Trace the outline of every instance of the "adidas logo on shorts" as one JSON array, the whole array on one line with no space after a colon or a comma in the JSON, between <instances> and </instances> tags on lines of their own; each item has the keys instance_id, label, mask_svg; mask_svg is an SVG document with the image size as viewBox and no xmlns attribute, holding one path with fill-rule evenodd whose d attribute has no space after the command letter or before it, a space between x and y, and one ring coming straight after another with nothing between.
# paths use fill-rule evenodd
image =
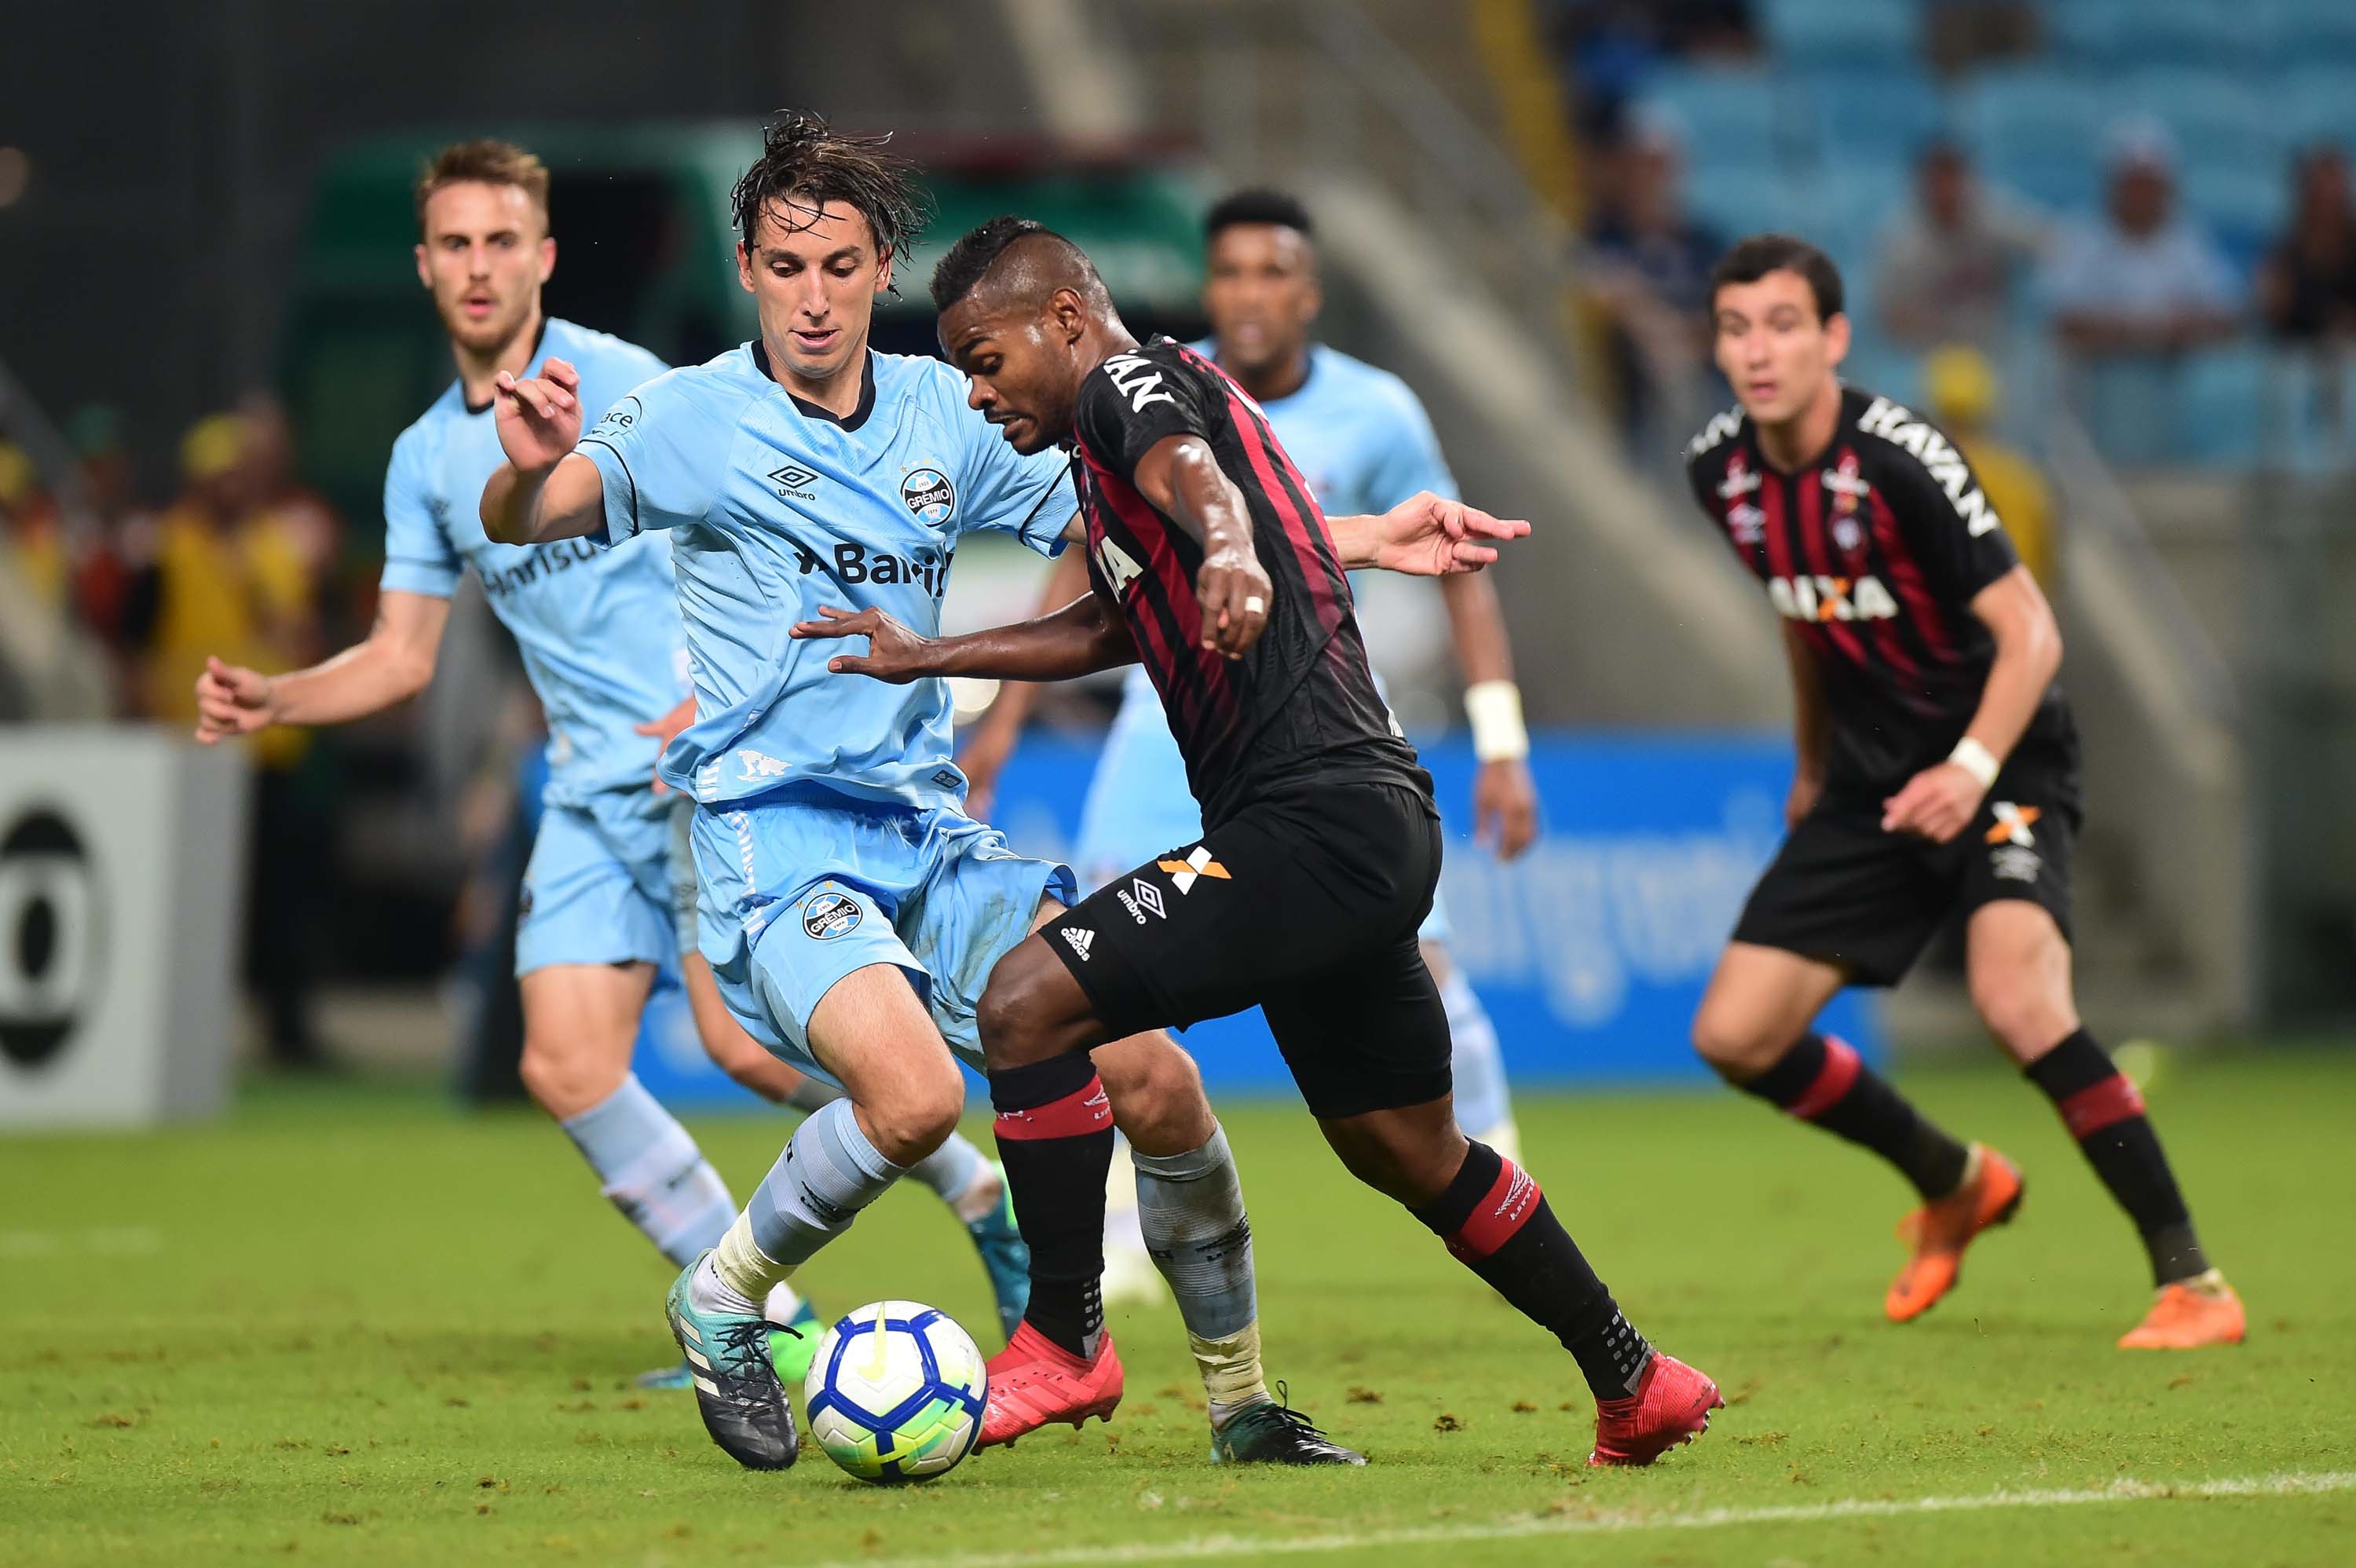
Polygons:
<instances>
[{"instance_id":1,"label":"adidas logo on shorts","mask_svg":"<svg viewBox=\"0 0 2356 1568\"><path fill-rule=\"evenodd\" d=\"M1060 934L1084 963L1089 959L1094 933L1090 930L1075 927L1065 927L1060 929Z\"/></svg>"}]
</instances>

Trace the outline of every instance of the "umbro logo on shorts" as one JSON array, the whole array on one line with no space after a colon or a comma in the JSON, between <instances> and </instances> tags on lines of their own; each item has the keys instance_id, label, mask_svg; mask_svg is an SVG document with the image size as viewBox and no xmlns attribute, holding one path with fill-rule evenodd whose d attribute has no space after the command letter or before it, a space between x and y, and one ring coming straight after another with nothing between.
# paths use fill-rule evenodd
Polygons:
<instances>
[{"instance_id":1,"label":"umbro logo on shorts","mask_svg":"<svg viewBox=\"0 0 2356 1568\"><path fill-rule=\"evenodd\" d=\"M1132 878L1130 889L1115 891L1118 901L1139 925L1148 924L1148 912L1155 918L1167 918L1165 902L1158 888L1141 878Z\"/></svg>"},{"instance_id":2,"label":"umbro logo on shorts","mask_svg":"<svg viewBox=\"0 0 2356 1568\"><path fill-rule=\"evenodd\" d=\"M1067 926L1060 929L1059 933L1083 962L1088 961L1095 933L1089 929Z\"/></svg>"},{"instance_id":3,"label":"umbro logo on shorts","mask_svg":"<svg viewBox=\"0 0 2356 1568\"><path fill-rule=\"evenodd\" d=\"M817 894L805 904L802 923L805 933L815 940L828 940L841 936L856 928L862 917L860 906L847 895L830 891Z\"/></svg>"},{"instance_id":4,"label":"umbro logo on shorts","mask_svg":"<svg viewBox=\"0 0 2356 1568\"><path fill-rule=\"evenodd\" d=\"M1157 862L1158 868L1171 876L1176 891L1182 895L1187 894L1201 877L1231 880L1231 872L1215 859L1206 846L1198 846L1182 859L1163 859Z\"/></svg>"}]
</instances>

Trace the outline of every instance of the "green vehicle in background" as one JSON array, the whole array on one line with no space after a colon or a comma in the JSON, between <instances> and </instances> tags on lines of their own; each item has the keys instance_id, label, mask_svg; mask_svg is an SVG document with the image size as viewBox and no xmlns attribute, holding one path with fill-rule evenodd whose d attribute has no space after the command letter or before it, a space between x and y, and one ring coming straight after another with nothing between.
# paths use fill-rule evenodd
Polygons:
<instances>
[{"instance_id":1,"label":"green vehicle in background","mask_svg":"<svg viewBox=\"0 0 2356 1568\"><path fill-rule=\"evenodd\" d=\"M412 181L434 150L482 126L371 140L330 158L321 176L294 273L280 383L296 424L305 476L356 526L354 547L370 549L390 444L453 378L446 343L414 273ZM674 364L701 362L755 332L753 306L737 282L728 192L760 148L755 125L682 125L617 130L573 126L496 130L536 152L552 170L551 206L560 260L544 296L550 313L636 341ZM939 214L877 315L873 345L882 351L937 353L926 281L937 258L960 232L1001 212L1033 217L1069 235L1098 261L1127 318L1143 330L1198 333L1202 189L1189 175L1140 162L1058 165L1033 159L978 161L971 143L941 158L905 147L926 168Z\"/></svg>"}]
</instances>

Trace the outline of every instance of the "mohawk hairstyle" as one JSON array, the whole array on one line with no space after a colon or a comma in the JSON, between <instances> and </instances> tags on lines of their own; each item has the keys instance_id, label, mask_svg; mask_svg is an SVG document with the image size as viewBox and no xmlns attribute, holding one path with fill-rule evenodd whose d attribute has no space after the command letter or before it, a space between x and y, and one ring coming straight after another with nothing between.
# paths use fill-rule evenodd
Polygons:
<instances>
[{"instance_id":1,"label":"mohawk hairstyle","mask_svg":"<svg viewBox=\"0 0 2356 1568\"><path fill-rule=\"evenodd\" d=\"M783 114L765 127L762 154L731 189L731 206L739 236L749 247L764 213L773 213L790 233L815 224L825 202L836 201L858 210L871 226L880 257L904 261L932 215L930 199L916 183L912 165L884 151L890 136L855 137L837 134L819 115L798 111Z\"/></svg>"},{"instance_id":2,"label":"mohawk hairstyle","mask_svg":"<svg viewBox=\"0 0 2356 1568\"><path fill-rule=\"evenodd\" d=\"M1001 254L1017 240L1035 235L1062 238L1036 220L1003 215L992 219L961 236L938 261L930 280L931 295L937 311L944 312L971 293Z\"/></svg>"},{"instance_id":3,"label":"mohawk hairstyle","mask_svg":"<svg viewBox=\"0 0 2356 1568\"><path fill-rule=\"evenodd\" d=\"M1291 229L1309 240L1314 238L1314 225L1307 208L1294 195L1272 188L1254 187L1234 191L1211 207L1203 220L1205 240L1214 240L1227 228L1248 225L1269 225Z\"/></svg>"}]
</instances>

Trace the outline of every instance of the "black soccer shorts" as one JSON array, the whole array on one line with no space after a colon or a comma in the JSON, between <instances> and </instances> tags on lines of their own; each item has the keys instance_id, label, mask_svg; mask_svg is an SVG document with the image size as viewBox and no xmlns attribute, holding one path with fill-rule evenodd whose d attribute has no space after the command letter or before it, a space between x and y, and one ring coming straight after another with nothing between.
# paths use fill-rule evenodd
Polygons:
<instances>
[{"instance_id":1,"label":"black soccer shorts","mask_svg":"<svg viewBox=\"0 0 2356 1568\"><path fill-rule=\"evenodd\" d=\"M1416 937L1432 900L1441 859L1440 827L1428 795L1404 785L1358 782L1319 784L1284 792L1252 805L1203 836L1118 878L1040 930L1116 1039L1156 1028L1178 1028L1259 1006L1306 1104L1325 1119L1425 1104L1451 1093L1451 1038L1442 1006Z\"/></svg>"},{"instance_id":2,"label":"black soccer shorts","mask_svg":"<svg viewBox=\"0 0 2356 1568\"><path fill-rule=\"evenodd\" d=\"M2048 910L2066 940L2072 935L2070 867L2081 816L2073 766L2018 758L2000 773L1971 826L1946 845L1881 830L1879 799L1827 796L1795 827L1754 888L1732 935L1734 941L1787 950L1844 967L1856 984L1887 987L1901 980L1947 918L2001 900L2025 900Z\"/></svg>"}]
</instances>

